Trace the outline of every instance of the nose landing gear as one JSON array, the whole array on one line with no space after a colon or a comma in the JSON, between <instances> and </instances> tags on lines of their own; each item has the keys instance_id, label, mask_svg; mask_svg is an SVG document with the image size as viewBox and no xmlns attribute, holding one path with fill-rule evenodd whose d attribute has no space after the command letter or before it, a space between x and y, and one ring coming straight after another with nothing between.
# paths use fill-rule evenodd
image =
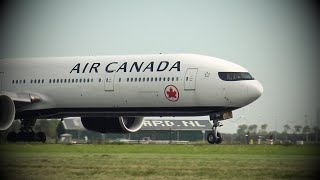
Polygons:
<instances>
[{"instance_id":1,"label":"nose landing gear","mask_svg":"<svg viewBox=\"0 0 320 180\"><path fill-rule=\"evenodd\" d=\"M207 141L211 144L219 144L221 143L223 139L222 140L221 132L220 134L217 130L217 127L219 127L223 126L222 123L217 120L213 120L213 123L212 132L210 132L207 136Z\"/></svg>"},{"instance_id":2,"label":"nose landing gear","mask_svg":"<svg viewBox=\"0 0 320 180\"><path fill-rule=\"evenodd\" d=\"M223 126L221 122L218 121L220 121L232 118L233 117L232 112L233 111L227 111L225 112L215 113L210 115L210 120L213 121L212 132L210 132L207 136L207 141L211 144L219 144L221 143L223 139L221 133L220 134L217 130L217 128Z\"/></svg>"}]
</instances>

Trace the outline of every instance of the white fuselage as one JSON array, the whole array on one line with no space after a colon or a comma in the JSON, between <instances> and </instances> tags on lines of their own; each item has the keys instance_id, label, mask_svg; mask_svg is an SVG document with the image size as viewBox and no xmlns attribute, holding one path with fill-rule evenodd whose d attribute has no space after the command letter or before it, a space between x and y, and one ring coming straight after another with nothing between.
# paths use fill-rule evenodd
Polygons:
<instances>
[{"instance_id":1,"label":"white fuselage","mask_svg":"<svg viewBox=\"0 0 320 180\"><path fill-rule=\"evenodd\" d=\"M16 115L17 119L24 116L47 117L88 116L108 116L129 115L133 116L198 115L206 115L226 109L233 110L244 106L256 100L262 94L262 85L256 80L224 81L218 76L218 72L248 72L243 67L227 61L211 57L191 54L177 54L169 55L159 54L154 55L107 56L75 57L43 58L9 59L0 60L1 86L0 92L15 92L28 93L32 97L36 97L41 100L17 109Z\"/></svg>"}]
</instances>

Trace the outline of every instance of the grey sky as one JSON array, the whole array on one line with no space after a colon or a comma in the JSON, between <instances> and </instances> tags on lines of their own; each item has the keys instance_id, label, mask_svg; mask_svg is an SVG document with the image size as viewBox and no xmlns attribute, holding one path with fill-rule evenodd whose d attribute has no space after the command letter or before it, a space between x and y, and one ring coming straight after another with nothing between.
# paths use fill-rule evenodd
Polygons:
<instances>
[{"instance_id":1,"label":"grey sky","mask_svg":"<svg viewBox=\"0 0 320 180\"><path fill-rule=\"evenodd\" d=\"M192 53L208 55L228 60L239 64L248 69L251 74L264 85L264 94L260 99L251 105L235 112L235 117L232 121L251 124L269 123L268 130L274 130L277 124L277 130L281 130L284 124L294 125L298 124L305 125L305 112L310 125L316 125L316 112L319 107L319 76L317 71L319 67L319 53L315 47L319 47L319 25L317 21L316 6L305 1L270 0L266 1L254 0L236 1L226 0L222 1L206 0L193 1L171 0L155 1L151 0L123 1L119 0L107 1L37 1L19 1L2 6L1 15L2 21L0 41L1 57L62 56L103 55L141 54L160 53ZM221 131L226 132L235 132L236 126L229 121Z\"/></svg>"}]
</instances>

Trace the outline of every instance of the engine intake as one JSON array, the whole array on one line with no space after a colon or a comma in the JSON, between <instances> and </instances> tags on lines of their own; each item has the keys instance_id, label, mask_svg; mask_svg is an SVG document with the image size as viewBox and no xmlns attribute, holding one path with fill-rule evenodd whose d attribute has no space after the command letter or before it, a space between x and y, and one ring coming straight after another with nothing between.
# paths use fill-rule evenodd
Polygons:
<instances>
[{"instance_id":1,"label":"engine intake","mask_svg":"<svg viewBox=\"0 0 320 180\"><path fill-rule=\"evenodd\" d=\"M122 117L81 117L81 120L83 125L87 130L96 131L102 133L130 133L138 131L142 126L143 124L143 117L124 117L120 116Z\"/></svg>"},{"instance_id":2,"label":"engine intake","mask_svg":"<svg viewBox=\"0 0 320 180\"><path fill-rule=\"evenodd\" d=\"M13 121L15 117L15 107L14 103L11 99L10 97L4 95L0 95L0 130L5 130L9 128L13 122Z\"/></svg>"}]
</instances>

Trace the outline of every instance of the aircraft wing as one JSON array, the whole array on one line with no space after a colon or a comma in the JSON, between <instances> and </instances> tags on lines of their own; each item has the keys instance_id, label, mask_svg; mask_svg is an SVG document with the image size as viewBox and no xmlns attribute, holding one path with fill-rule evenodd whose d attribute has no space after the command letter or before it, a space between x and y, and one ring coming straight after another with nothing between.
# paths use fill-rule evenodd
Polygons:
<instances>
[{"instance_id":1,"label":"aircraft wing","mask_svg":"<svg viewBox=\"0 0 320 180\"><path fill-rule=\"evenodd\" d=\"M0 91L0 96L3 95L7 96L14 102L16 110L17 109L18 109L32 103L41 101L41 98L39 96L33 95L29 93L23 92L6 92Z\"/></svg>"}]
</instances>

